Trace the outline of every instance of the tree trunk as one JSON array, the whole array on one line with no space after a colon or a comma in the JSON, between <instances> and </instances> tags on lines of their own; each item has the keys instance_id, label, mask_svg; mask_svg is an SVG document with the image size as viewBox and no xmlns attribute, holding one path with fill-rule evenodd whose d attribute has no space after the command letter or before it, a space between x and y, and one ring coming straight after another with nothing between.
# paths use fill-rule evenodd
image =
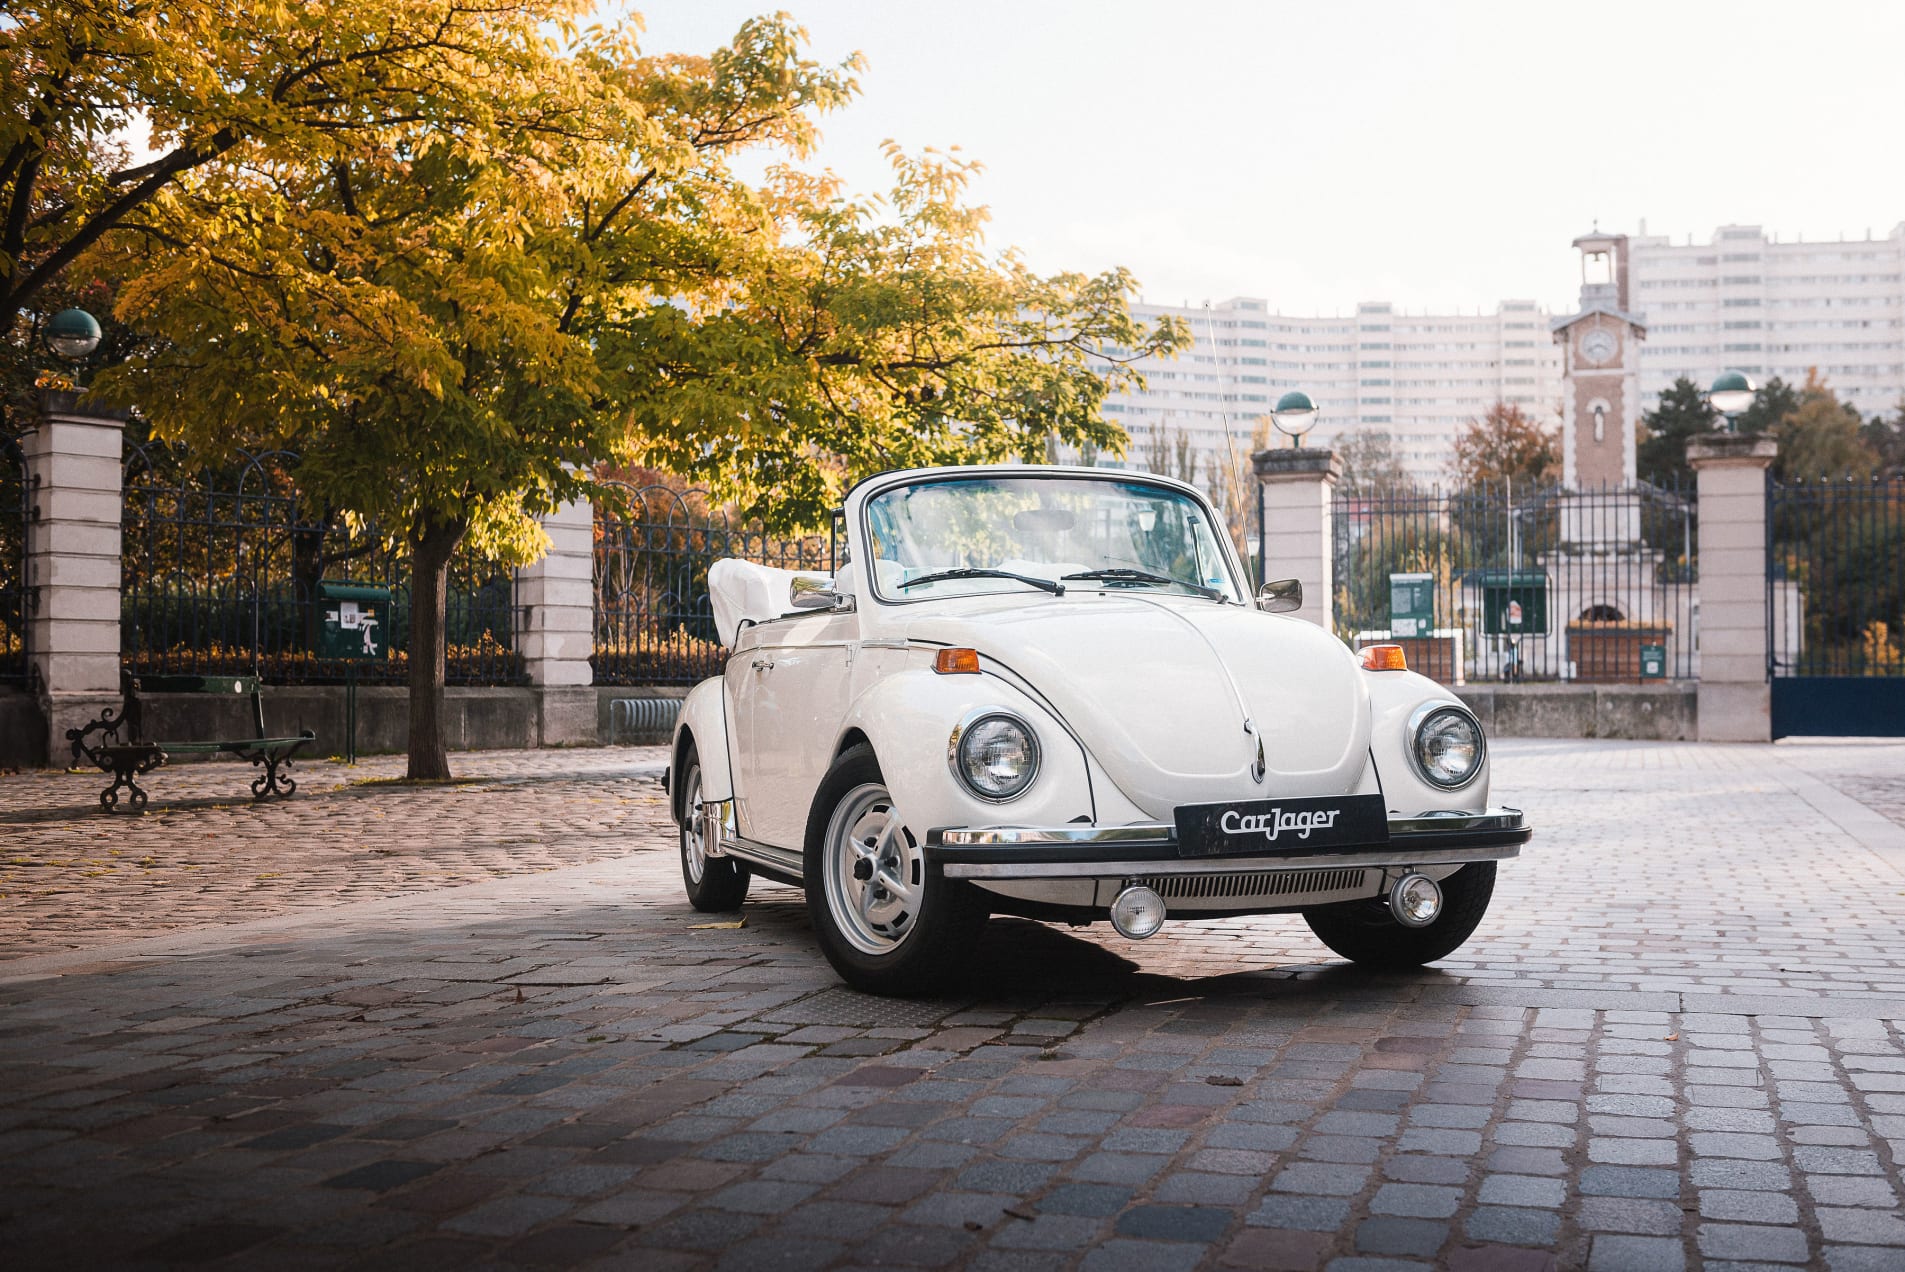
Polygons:
<instances>
[{"instance_id":1,"label":"tree trunk","mask_svg":"<svg viewBox=\"0 0 1905 1272\"><path fill-rule=\"evenodd\" d=\"M408 665L409 704L408 779L442 781L450 779L443 723L446 670L446 606L449 559L467 529L467 521L427 522L412 542L412 579L410 599Z\"/></svg>"}]
</instances>

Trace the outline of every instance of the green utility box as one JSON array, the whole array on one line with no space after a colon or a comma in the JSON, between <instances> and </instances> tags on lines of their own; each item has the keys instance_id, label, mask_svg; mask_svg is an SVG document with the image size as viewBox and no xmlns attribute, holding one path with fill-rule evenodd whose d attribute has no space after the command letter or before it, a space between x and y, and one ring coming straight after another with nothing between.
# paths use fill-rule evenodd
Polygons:
<instances>
[{"instance_id":1,"label":"green utility box","mask_svg":"<svg viewBox=\"0 0 1905 1272\"><path fill-rule=\"evenodd\" d=\"M353 662L377 661L386 658L389 638L391 593L389 588L325 581L320 583L320 628L318 654L322 659Z\"/></svg>"},{"instance_id":2,"label":"green utility box","mask_svg":"<svg viewBox=\"0 0 1905 1272\"><path fill-rule=\"evenodd\" d=\"M1389 577L1390 589L1390 633L1395 638L1409 638L1427 635L1434 625L1434 606L1435 592L1434 575L1427 573L1391 573Z\"/></svg>"},{"instance_id":3,"label":"green utility box","mask_svg":"<svg viewBox=\"0 0 1905 1272\"><path fill-rule=\"evenodd\" d=\"M1640 660L1640 675L1643 680L1666 678L1666 646L1662 644L1648 644L1644 643L1639 646Z\"/></svg>"},{"instance_id":4,"label":"green utility box","mask_svg":"<svg viewBox=\"0 0 1905 1272\"><path fill-rule=\"evenodd\" d=\"M1481 592L1484 634L1499 636L1526 635L1547 635L1549 630L1548 603L1549 581L1545 571L1492 570L1482 572L1478 581Z\"/></svg>"}]
</instances>

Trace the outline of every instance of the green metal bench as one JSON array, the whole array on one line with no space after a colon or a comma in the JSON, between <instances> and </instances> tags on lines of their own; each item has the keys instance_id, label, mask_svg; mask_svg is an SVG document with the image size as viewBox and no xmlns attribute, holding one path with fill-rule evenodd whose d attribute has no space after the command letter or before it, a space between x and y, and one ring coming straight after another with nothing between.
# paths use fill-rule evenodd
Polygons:
<instances>
[{"instance_id":1,"label":"green metal bench","mask_svg":"<svg viewBox=\"0 0 1905 1272\"><path fill-rule=\"evenodd\" d=\"M294 736L266 737L260 679L254 676L127 675L122 678L123 713L116 713L110 707L83 728L66 730L75 764L83 758L114 777L112 783L99 794L103 811L115 812L123 789L132 812L143 812L148 796L134 779L165 764L172 755L229 753L264 769L251 783L253 798L260 801L294 794L297 784L288 772L293 755L317 738L309 728ZM148 740L144 735L143 694L194 693L225 695L249 695L254 732L253 737L215 740Z\"/></svg>"}]
</instances>

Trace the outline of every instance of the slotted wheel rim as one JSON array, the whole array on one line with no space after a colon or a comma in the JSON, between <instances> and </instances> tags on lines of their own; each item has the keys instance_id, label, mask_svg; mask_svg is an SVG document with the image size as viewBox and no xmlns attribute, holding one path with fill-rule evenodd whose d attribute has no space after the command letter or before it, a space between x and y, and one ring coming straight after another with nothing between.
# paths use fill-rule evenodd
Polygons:
<instances>
[{"instance_id":1,"label":"slotted wheel rim","mask_svg":"<svg viewBox=\"0 0 1905 1272\"><path fill-rule=\"evenodd\" d=\"M687 813L681 829L681 848L687 874L691 883L697 885L701 882L706 868L706 858L702 837L703 820L706 815L701 802L700 770L696 766L689 769L684 787L684 807Z\"/></svg>"},{"instance_id":2,"label":"slotted wheel rim","mask_svg":"<svg viewBox=\"0 0 1905 1272\"><path fill-rule=\"evenodd\" d=\"M897 815L889 791L880 784L866 784L852 789L836 808L828 827L823 860L824 883L829 910L842 935L856 950L869 955L889 954L905 941L916 921L924 889L925 863L923 855Z\"/></svg>"}]
</instances>

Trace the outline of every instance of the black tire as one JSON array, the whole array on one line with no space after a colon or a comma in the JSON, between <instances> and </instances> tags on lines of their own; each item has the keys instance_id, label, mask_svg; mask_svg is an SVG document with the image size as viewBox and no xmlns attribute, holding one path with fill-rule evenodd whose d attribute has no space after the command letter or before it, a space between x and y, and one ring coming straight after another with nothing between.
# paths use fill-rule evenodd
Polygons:
<instances>
[{"instance_id":1,"label":"black tire","mask_svg":"<svg viewBox=\"0 0 1905 1272\"><path fill-rule=\"evenodd\" d=\"M691 744L684 754L680 767L681 812L678 822L679 852L685 889L691 905L701 912L721 912L738 910L744 902L750 884L750 873L741 862L729 857L711 858L703 855L699 847L701 773L696 752Z\"/></svg>"},{"instance_id":2,"label":"black tire","mask_svg":"<svg viewBox=\"0 0 1905 1272\"><path fill-rule=\"evenodd\" d=\"M976 888L964 881L947 879L939 868L926 862L921 847L892 813L892 804L873 750L862 743L841 754L821 783L808 821L804 860L806 904L822 951L841 978L856 990L890 996L920 995L942 990L955 983L967 968L970 951L989 914Z\"/></svg>"},{"instance_id":3,"label":"black tire","mask_svg":"<svg viewBox=\"0 0 1905 1272\"><path fill-rule=\"evenodd\" d=\"M1489 906L1496 875L1496 865L1493 861L1470 864L1440 882L1445 908L1432 924L1413 929L1395 920L1389 909L1387 896L1306 909L1302 916L1316 937L1337 954L1362 966L1381 969L1399 969L1419 966L1448 956L1474 933Z\"/></svg>"}]
</instances>

